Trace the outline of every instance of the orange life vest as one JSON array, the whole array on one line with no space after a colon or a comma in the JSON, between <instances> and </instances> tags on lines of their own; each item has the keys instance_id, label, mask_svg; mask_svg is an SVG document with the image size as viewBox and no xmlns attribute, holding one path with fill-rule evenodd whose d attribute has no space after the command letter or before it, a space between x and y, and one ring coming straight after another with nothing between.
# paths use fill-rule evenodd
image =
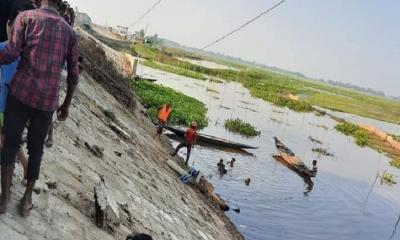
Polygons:
<instances>
[{"instance_id":1,"label":"orange life vest","mask_svg":"<svg viewBox=\"0 0 400 240\"><path fill-rule=\"evenodd\" d=\"M167 110L167 105L164 105L162 109L159 111L158 118L159 119L165 122L167 121L169 117L172 110L172 109L170 106Z\"/></svg>"}]
</instances>

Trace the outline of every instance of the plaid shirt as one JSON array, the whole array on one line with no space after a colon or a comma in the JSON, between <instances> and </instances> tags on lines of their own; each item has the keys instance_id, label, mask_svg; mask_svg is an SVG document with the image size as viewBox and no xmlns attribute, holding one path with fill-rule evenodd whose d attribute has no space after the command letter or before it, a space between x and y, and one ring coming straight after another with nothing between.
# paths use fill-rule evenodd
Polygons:
<instances>
[{"instance_id":1,"label":"plaid shirt","mask_svg":"<svg viewBox=\"0 0 400 240\"><path fill-rule=\"evenodd\" d=\"M8 64L21 57L16 73L10 85L10 93L24 104L43 111L53 111L58 108L59 94L63 65L67 62L68 75L67 79L67 83L73 85L77 85L79 72L78 67L78 59L77 38L74 31L63 18L59 16L55 9L47 7L43 7L40 9L22 12L15 20L8 45L4 50L0 51L0 64Z\"/></svg>"}]
</instances>

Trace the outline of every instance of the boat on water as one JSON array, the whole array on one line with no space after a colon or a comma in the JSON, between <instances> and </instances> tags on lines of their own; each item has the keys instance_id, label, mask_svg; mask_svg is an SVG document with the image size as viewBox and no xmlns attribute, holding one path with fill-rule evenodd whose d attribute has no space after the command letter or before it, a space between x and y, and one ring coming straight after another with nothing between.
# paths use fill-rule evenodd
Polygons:
<instances>
[{"instance_id":1,"label":"boat on water","mask_svg":"<svg viewBox=\"0 0 400 240\"><path fill-rule=\"evenodd\" d=\"M313 168L309 168L301 159L296 156L292 150L291 150L284 144L278 138L274 137L276 147L279 153L278 155L274 155L274 158L279 161L286 165L289 168L294 171L302 177L311 178L311 177L315 177L317 173L316 161L314 161L313 166Z\"/></svg>"},{"instance_id":2,"label":"boat on water","mask_svg":"<svg viewBox=\"0 0 400 240\"><path fill-rule=\"evenodd\" d=\"M218 147L222 147L236 149L258 149L258 147L251 146L227 140L213 136L208 135L199 133L197 137L197 143L201 143ZM183 138L186 132L186 130L176 127L169 126L165 126L165 130L166 129L172 132L176 135L182 138Z\"/></svg>"}]
</instances>

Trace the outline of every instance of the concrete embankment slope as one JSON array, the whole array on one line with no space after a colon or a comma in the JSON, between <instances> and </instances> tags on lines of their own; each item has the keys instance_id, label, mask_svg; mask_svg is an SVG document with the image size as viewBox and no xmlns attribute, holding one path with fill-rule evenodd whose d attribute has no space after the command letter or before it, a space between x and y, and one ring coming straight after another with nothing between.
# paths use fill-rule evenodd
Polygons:
<instances>
[{"instance_id":1,"label":"concrete embankment slope","mask_svg":"<svg viewBox=\"0 0 400 240\"><path fill-rule=\"evenodd\" d=\"M16 206L23 193L23 189L19 182L21 178L21 169L18 165L12 188L12 200L7 214L0 217L0 240L51 239L97 239L125 239L126 235L136 231L150 233L155 239L192 240L212 240L243 239L232 224L221 212L208 205L201 194L191 187L181 183L174 172L167 167L169 149L166 143L154 138L154 128L140 112L140 105L136 109L136 113L129 112L87 74L83 72L77 93L70 111L70 118L65 122L56 124L55 135L55 147L45 150L41 178L37 186L37 192L34 196L34 208L30 217L26 219L19 217ZM94 223L94 185L100 181L100 175L104 176L106 186L118 205L121 222L119 226L111 224L104 229L99 229ZM123 138L110 128L104 111L109 109L114 113L121 127L132 137L128 140ZM93 154L89 148L96 144L103 154Z\"/></svg>"}]
</instances>

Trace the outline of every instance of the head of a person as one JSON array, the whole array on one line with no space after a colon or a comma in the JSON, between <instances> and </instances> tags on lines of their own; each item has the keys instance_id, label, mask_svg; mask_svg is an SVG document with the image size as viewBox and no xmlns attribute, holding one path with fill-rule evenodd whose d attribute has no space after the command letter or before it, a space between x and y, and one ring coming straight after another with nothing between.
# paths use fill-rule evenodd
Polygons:
<instances>
[{"instance_id":1,"label":"head of a person","mask_svg":"<svg viewBox=\"0 0 400 240\"><path fill-rule=\"evenodd\" d=\"M237 160L234 158L232 158L232 162L235 162Z\"/></svg>"},{"instance_id":2,"label":"head of a person","mask_svg":"<svg viewBox=\"0 0 400 240\"><path fill-rule=\"evenodd\" d=\"M126 240L153 240L153 239L150 235L144 234L137 234L135 235L131 235L126 238Z\"/></svg>"},{"instance_id":3,"label":"head of a person","mask_svg":"<svg viewBox=\"0 0 400 240\"><path fill-rule=\"evenodd\" d=\"M172 102L170 100L167 104L167 107L170 108L172 107Z\"/></svg>"},{"instance_id":4,"label":"head of a person","mask_svg":"<svg viewBox=\"0 0 400 240\"><path fill-rule=\"evenodd\" d=\"M219 163L223 163L223 159L220 159Z\"/></svg>"},{"instance_id":5,"label":"head of a person","mask_svg":"<svg viewBox=\"0 0 400 240\"><path fill-rule=\"evenodd\" d=\"M35 9L34 4L31 2L33 1L25 0L18 0L20 1L16 1L13 6L14 6L11 13L10 12L9 18L7 24L7 32L8 38L10 38L12 26L13 26L14 22L18 15L19 14L24 11Z\"/></svg>"},{"instance_id":6,"label":"head of a person","mask_svg":"<svg viewBox=\"0 0 400 240\"><path fill-rule=\"evenodd\" d=\"M197 129L197 123L196 122L192 122L190 127L193 129Z\"/></svg>"}]
</instances>

